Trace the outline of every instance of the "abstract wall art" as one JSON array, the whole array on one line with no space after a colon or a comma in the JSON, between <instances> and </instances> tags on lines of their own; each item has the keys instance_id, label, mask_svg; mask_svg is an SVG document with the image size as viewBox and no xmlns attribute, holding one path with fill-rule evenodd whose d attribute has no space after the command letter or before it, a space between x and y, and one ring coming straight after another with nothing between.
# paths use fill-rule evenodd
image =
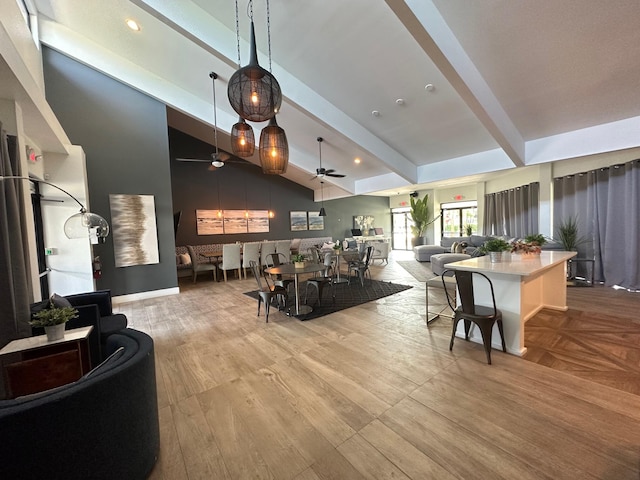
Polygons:
<instances>
[{"instance_id":1,"label":"abstract wall art","mask_svg":"<svg viewBox=\"0 0 640 480\"><path fill-rule=\"evenodd\" d=\"M113 236L115 263L115 267L124 267L159 263L159 256L155 209L154 195L147 195L109 194Z\"/></svg>"}]
</instances>

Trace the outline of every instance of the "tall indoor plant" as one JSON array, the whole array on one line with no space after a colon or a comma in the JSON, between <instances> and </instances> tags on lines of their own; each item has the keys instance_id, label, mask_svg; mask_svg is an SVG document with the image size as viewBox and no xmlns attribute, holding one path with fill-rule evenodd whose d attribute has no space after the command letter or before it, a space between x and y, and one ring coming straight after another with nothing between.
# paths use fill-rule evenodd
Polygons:
<instances>
[{"instance_id":1,"label":"tall indoor plant","mask_svg":"<svg viewBox=\"0 0 640 480\"><path fill-rule=\"evenodd\" d=\"M590 240L587 237L579 235L578 226L578 218L571 216L560 222L556 230L556 236L558 241L562 244L565 251L577 251L579 245L586 243Z\"/></svg>"},{"instance_id":2,"label":"tall indoor plant","mask_svg":"<svg viewBox=\"0 0 640 480\"><path fill-rule=\"evenodd\" d=\"M413 219L412 231L414 238L414 245L419 245L424 244L427 227L436 221L441 216L439 215L432 219L429 204L429 195L425 193L425 196L421 199L411 196L410 201L411 208L410 213L412 221Z\"/></svg>"}]
</instances>

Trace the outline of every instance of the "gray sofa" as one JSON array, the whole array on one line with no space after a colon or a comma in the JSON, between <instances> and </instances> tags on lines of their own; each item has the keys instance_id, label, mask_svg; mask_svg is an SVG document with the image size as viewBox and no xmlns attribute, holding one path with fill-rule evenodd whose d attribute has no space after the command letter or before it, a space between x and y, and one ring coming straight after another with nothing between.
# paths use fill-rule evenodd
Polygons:
<instances>
[{"instance_id":1,"label":"gray sofa","mask_svg":"<svg viewBox=\"0 0 640 480\"><path fill-rule=\"evenodd\" d=\"M43 480L55 479L145 480L154 467L159 451L159 430L153 340L147 334L131 329L125 329L108 336L105 353L109 355L105 361L76 382L43 392L15 399L0 401L0 479Z\"/></svg>"},{"instance_id":2,"label":"gray sofa","mask_svg":"<svg viewBox=\"0 0 640 480\"><path fill-rule=\"evenodd\" d=\"M486 240L491 237L477 235L470 235L472 236L444 237L441 240L440 245L420 245L413 248L416 261L425 262L430 262L432 255L447 253L452 253L451 248L454 243L466 243L465 251L463 252L470 255L479 247L483 245Z\"/></svg>"}]
</instances>

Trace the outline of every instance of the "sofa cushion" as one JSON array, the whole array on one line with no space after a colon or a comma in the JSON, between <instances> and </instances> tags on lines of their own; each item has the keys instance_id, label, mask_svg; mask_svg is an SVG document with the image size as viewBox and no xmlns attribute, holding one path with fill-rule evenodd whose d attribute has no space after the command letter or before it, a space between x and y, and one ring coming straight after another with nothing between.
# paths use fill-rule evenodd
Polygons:
<instances>
[{"instance_id":1,"label":"sofa cushion","mask_svg":"<svg viewBox=\"0 0 640 480\"><path fill-rule=\"evenodd\" d=\"M491 237L485 236L476 235L472 235L470 236L469 245L476 247L479 247L483 245L486 240L490 238Z\"/></svg>"},{"instance_id":2,"label":"sofa cushion","mask_svg":"<svg viewBox=\"0 0 640 480\"><path fill-rule=\"evenodd\" d=\"M456 242L460 243L463 242L469 243L470 239L470 237L465 236L461 237L459 236L455 236L453 237L442 237L441 242L441 246L447 248L445 249L450 249L453 243Z\"/></svg>"},{"instance_id":3,"label":"sofa cushion","mask_svg":"<svg viewBox=\"0 0 640 480\"><path fill-rule=\"evenodd\" d=\"M72 305L69 301L69 300L55 293L51 295L50 300L51 303L54 307L59 308L72 307Z\"/></svg>"}]
</instances>

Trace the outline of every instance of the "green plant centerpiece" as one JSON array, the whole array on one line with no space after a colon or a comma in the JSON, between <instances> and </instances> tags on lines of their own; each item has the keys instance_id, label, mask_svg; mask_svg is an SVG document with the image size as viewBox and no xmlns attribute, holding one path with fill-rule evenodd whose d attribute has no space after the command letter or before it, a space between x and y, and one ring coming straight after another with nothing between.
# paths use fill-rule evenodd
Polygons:
<instances>
[{"instance_id":1,"label":"green plant centerpiece","mask_svg":"<svg viewBox=\"0 0 640 480\"><path fill-rule=\"evenodd\" d=\"M570 216L559 224L556 230L556 239L562 244L565 251L577 251L579 245L586 243L590 240L587 237L581 236L579 234L577 217L572 217Z\"/></svg>"},{"instance_id":2,"label":"green plant centerpiece","mask_svg":"<svg viewBox=\"0 0 640 480\"><path fill-rule=\"evenodd\" d=\"M473 226L470 224L466 224L464 228L465 232L465 235L470 237L473 233Z\"/></svg>"},{"instance_id":3,"label":"green plant centerpiece","mask_svg":"<svg viewBox=\"0 0 640 480\"><path fill-rule=\"evenodd\" d=\"M295 254L291 256L291 260L294 264L296 268L304 268L304 262L306 258L304 254Z\"/></svg>"},{"instance_id":4,"label":"green plant centerpiece","mask_svg":"<svg viewBox=\"0 0 640 480\"><path fill-rule=\"evenodd\" d=\"M508 242L501 238L489 238L479 249L484 253L510 251L510 246Z\"/></svg>"},{"instance_id":5,"label":"green plant centerpiece","mask_svg":"<svg viewBox=\"0 0 640 480\"><path fill-rule=\"evenodd\" d=\"M336 241L332 248L336 251L342 250L342 244L340 240L336 240Z\"/></svg>"},{"instance_id":6,"label":"green plant centerpiece","mask_svg":"<svg viewBox=\"0 0 640 480\"><path fill-rule=\"evenodd\" d=\"M37 327L44 327L46 333L49 340L58 340L64 337L64 333L65 323L70 320L78 317L78 310L70 306L64 307L57 307L51 302L48 308L42 310L33 315L32 320L28 323L32 326Z\"/></svg>"},{"instance_id":7,"label":"green plant centerpiece","mask_svg":"<svg viewBox=\"0 0 640 480\"><path fill-rule=\"evenodd\" d=\"M413 224L411 227L414 237L416 245L423 244L428 226L435 222L440 216L433 218L429 206L429 195L427 193L422 199L410 197L410 214Z\"/></svg>"},{"instance_id":8,"label":"green plant centerpiece","mask_svg":"<svg viewBox=\"0 0 640 480\"><path fill-rule=\"evenodd\" d=\"M482 253L489 254L490 260L493 263L497 263L503 261L503 253L510 251L510 244L501 238L490 238L479 248Z\"/></svg>"}]
</instances>

